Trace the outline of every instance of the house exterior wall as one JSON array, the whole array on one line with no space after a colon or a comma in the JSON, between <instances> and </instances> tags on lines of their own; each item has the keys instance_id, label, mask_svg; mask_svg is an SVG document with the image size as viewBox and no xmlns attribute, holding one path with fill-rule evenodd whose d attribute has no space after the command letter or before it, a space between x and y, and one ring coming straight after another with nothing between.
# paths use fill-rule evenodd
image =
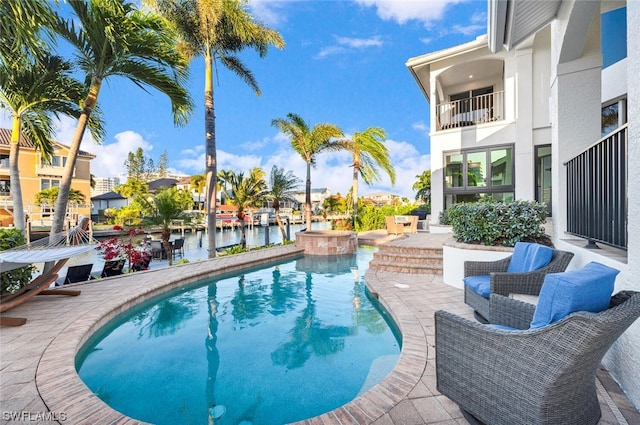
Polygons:
<instances>
[{"instance_id":1,"label":"house exterior wall","mask_svg":"<svg viewBox=\"0 0 640 425\"><path fill-rule=\"evenodd\" d=\"M42 166L40 153L34 149L21 147L19 155L18 164L20 175L20 181L25 213L38 220L42 217L40 205L35 205L35 195L41 191L41 180L46 179L62 180L63 167ZM89 216L91 212L90 189L90 162L93 157L89 155L81 155L77 158L74 176L72 181L71 188L82 192L85 196L85 204L78 207L73 212L80 215ZM13 202L11 196L0 196L0 226L8 226L14 224L12 212L13 208ZM5 166L0 166L0 179L9 181L8 160ZM54 155L67 156L68 150L64 145L56 145ZM10 147L6 145L0 145L0 154L9 154Z\"/></svg>"}]
</instances>

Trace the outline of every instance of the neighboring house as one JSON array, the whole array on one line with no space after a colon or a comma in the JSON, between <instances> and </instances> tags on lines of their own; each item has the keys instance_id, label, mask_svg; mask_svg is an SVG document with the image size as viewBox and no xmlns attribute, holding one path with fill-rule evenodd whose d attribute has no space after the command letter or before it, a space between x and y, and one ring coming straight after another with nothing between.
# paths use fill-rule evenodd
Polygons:
<instances>
[{"instance_id":1,"label":"neighboring house","mask_svg":"<svg viewBox=\"0 0 640 425\"><path fill-rule=\"evenodd\" d=\"M161 178L156 180L150 181L147 182L149 192L153 193L162 189L170 188L175 187L178 182L178 179L170 178Z\"/></svg>"},{"instance_id":2,"label":"neighboring house","mask_svg":"<svg viewBox=\"0 0 640 425\"><path fill-rule=\"evenodd\" d=\"M452 204L487 197L497 200L526 199L548 203L555 247L576 253L569 268L577 268L591 261L598 261L621 270L616 282L616 291L623 289L640 290L640 220L632 218L640 216L640 185L636 186L640 169L629 165L640 163L640 33L640 2L633 1L507 0L488 0L488 37L441 51L410 59L407 65L430 105L432 193L432 220L437 220L438 213ZM640 348L640 326L633 326L613 345L603 363L636 407L640 407L640 363L636 361ZM623 47L622 57L613 64L603 60L603 52L612 47ZM618 25L606 26L611 14L624 14ZM587 249L592 247L596 241L602 249Z\"/></svg>"},{"instance_id":3,"label":"neighboring house","mask_svg":"<svg viewBox=\"0 0 640 425\"><path fill-rule=\"evenodd\" d=\"M91 198L92 205L91 214L92 221L101 222L105 220L104 211L107 209L118 209L128 205L128 199L116 192L111 191Z\"/></svg>"},{"instance_id":4,"label":"neighboring house","mask_svg":"<svg viewBox=\"0 0 640 425\"><path fill-rule=\"evenodd\" d=\"M192 195L194 204L193 209L198 210L203 210L205 207L205 198L206 200L205 188L202 189L202 193L198 193L197 190L191 187L191 177L183 177L177 181L175 185L178 190L184 190L189 191Z\"/></svg>"},{"instance_id":5,"label":"neighboring house","mask_svg":"<svg viewBox=\"0 0 640 425\"><path fill-rule=\"evenodd\" d=\"M64 168L69 147L54 141L54 154L49 165L43 162L40 153L32 142L22 135L20 141L19 167L21 188L25 213L35 222L39 224L49 224L52 213L51 206L34 205L35 195L42 190L59 186L62 179ZM11 130L7 129L0 129L0 225L4 226L13 225L13 202L10 191L10 178L9 161ZM90 162L96 155L83 151L79 151L77 159L71 187L85 194L85 204L70 204L68 208L69 218L74 223L79 215L89 216L91 211L90 202Z\"/></svg>"},{"instance_id":6,"label":"neighboring house","mask_svg":"<svg viewBox=\"0 0 640 425\"><path fill-rule=\"evenodd\" d=\"M331 196L331 190L328 188L312 188L310 196L311 196L312 211L317 214L322 208L324 201ZM305 191L297 191L294 196L297 202L298 202L302 209L304 209L305 199Z\"/></svg>"},{"instance_id":7,"label":"neighboring house","mask_svg":"<svg viewBox=\"0 0 640 425\"><path fill-rule=\"evenodd\" d=\"M376 206L390 205L394 205L396 203L401 201L401 196L386 192L377 192L372 194L364 195L362 198L366 201L368 201L372 203Z\"/></svg>"}]
</instances>

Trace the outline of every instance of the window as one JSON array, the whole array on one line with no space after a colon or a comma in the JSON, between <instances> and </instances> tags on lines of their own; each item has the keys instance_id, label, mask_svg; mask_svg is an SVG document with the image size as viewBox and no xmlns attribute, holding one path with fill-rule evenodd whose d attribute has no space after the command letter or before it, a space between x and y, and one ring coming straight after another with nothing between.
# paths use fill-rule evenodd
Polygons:
<instances>
[{"instance_id":1,"label":"window","mask_svg":"<svg viewBox=\"0 0 640 425\"><path fill-rule=\"evenodd\" d=\"M67 156L54 155L51 157L51 161L49 164L43 157L41 160L41 165L44 166L48 166L63 167L65 166L67 161Z\"/></svg>"},{"instance_id":2,"label":"window","mask_svg":"<svg viewBox=\"0 0 640 425\"><path fill-rule=\"evenodd\" d=\"M626 99L621 99L616 102L603 107L601 117L601 136L603 137L615 130L627 122L625 113L626 107Z\"/></svg>"},{"instance_id":3,"label":"window","mask_svg":"<svg viewBox=\"0 0 640 425\"><path fill-rule=\"evenodd\" d=\"M59 187L60 185L60 180L58 179L50 179L44 178L42 179L41 180L41 190L44 190L49 189L55 187Z\"/></svg>"},{"instance_id":4,"label":"window","mask_svg":"<svg viewBox=\"0 0 640 425\"><path fill-rule=\"evenodd\" d=\"M8 180L0 180L0 196L10 196L10 181Z\"/></svg>"},{"instance_id":5,"label":"window","mask_svg":"<svg viewBox=\"0 0 640 425\"><path fill-rule=\"evenodd\" d=\"M551 216L552 206L552 185L551 162L551 145L546 145L544 146L536 146L535 156L536 160L535 172L536 176L536 201L543 202L547 205L547 210L548 216Z\"/></svg>"},{"instance_id":6,"label":"window","mask_svg":"<svg viewBox=\"0 0 640 425\"><path fill-rule=\"evenodd\" d=\"M9 168L9 155L7 154L0 154L0 167L5 168Z\"/></svg>"},{"instance_id":7,"label":"window","mask_svg":"<svg viewBox=\"0 0 640 425\"><path fill-rule=\"evenodd\" d=\"M457 152L445 153L444 161L445 165L444 193L445 197L445 208L456 203L465 202L472 202L489 198L495 201L509 201L514 199L514 179L513 146L500 146L480 150L472 149Z\"/></svg>"}]
</instances>

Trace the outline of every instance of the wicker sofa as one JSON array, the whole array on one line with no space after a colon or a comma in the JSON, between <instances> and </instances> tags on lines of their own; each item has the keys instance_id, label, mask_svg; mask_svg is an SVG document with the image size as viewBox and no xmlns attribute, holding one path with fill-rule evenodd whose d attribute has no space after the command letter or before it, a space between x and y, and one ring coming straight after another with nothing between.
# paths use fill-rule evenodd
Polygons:
<instances>
[{"instance_id":1,"label":"wicker sofa","mask_svg":"<svg viewBox=\"0 0 640 425\"><path fill-rule=\"evenodd\" d=\"M497 261L465 261L464 266L464 275L465 279L472 276L487 276L490 283L490 292L507 296L511 294L538 295L543 283L546 274L562 272L566 269L574 255L572 252L553 249L550 261L544 266L533 271L516 273L508 272L513 255ZM489 294L482 295L474 290L469 285L465 284L464 291L464 302L474 309L476 318L482 323L491 322L489 302Z\"/></svg>"}]
</instances>

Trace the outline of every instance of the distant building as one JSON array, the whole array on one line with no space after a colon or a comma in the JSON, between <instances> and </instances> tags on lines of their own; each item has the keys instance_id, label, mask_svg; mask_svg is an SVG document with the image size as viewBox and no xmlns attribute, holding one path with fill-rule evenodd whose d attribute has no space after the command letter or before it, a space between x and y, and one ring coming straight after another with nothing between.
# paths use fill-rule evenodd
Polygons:
<instances>
[{"instance_id":1,"label":"distant building","mask_svg":"<svg viewBox=\"0 0 640 425\"><path fill-rule=\"evenodd\" d=\"M378 192L369 194L362 197L362 198L371 202L376 206L389 205L393 205L401 201L401 197L398 195L386 192Z\"/></svg>"},{"instance_id":2,"label":"distant building","mask_svg":"<svg viewBox=\"0 0 640 425\"><path fill-rule=\"evenodd\" d=\"M174 187L176 186L179 180L171 178L163 178L147 182L148 188L151 193L155 192L159 190Z\"/></svg>"},{"instance_id":3,"label":"distant building","mask_svg":"<svg viewBox=\"0 0 640 425\"><path fill-rule=\"evenodd\" d=\"M94 180L95 184L95 188L91 188L91 197L99 196L100 195L114 190L116 186L120 185L120 179L117 177L95 177Z\"/></svg>"},{"instance_id":4,"label":"distant building","mask_svg":"<svg viewBox=\"0 0 640 425\"><path fill-rule=\"evenodd\" d=\"M325 200L331 196L331 190L328 188L311 188L311 199L312 211L316 212L320 211ZM295 199L302 207L305 203L305 199L306 195L305 191L299 191L295 193Z\"/></svg>"},{"instance_id":5,"label":"distant building","mask_svg":"<svg viewBox=\"0 0 640 425\"><path fill-rule=\"evenodd\" d=\"M101 222L105 220L104 210L109 209L118 209L128 205L128 199L113 191L110 191L91 198L92 207L91 212L91 219L95 222Z\"/></svg>"}]
</instances>

